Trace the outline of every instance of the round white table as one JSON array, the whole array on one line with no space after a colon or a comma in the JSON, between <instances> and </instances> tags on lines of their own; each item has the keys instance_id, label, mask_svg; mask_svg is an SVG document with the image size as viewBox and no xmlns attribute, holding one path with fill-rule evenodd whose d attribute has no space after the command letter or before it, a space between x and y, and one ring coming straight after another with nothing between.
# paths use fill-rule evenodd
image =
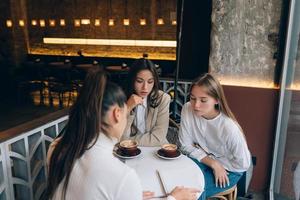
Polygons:
<instances>
[{"instance_id":1,"label":"round white table","mask_svg":"<svg viewBox=\"0 0 300 200\"><path fill-rule=\"evenodd\" d=\"M146 190L155 192L155 197L161 197L165 196L176 186L181 186L198 188L202 192L204 188L204 177L200 169L191 159L184 155L182 155L176 159L169 160L158 157L156 153L159 148L157 147L139 147L141 150L141 155L136 158L130 159L126 159L125 162L127 165L135 169L141 181L142 187L145 192Z\"/></svg>"}]
</instances>

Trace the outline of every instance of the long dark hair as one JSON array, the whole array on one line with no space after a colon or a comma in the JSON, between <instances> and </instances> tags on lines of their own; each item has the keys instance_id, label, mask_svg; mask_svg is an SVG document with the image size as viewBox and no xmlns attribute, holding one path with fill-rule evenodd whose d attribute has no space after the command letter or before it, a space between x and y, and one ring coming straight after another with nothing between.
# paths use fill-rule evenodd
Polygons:
<instances>
[{"instance_id":1,"label":"long dark hair","mask_svg":"<svg viewBox=\"0 0 300 200\"><path fill-rule=\"evenodd\" d=\"M128 76L128 83L126 93L128 99L131 95L135 93L135 89L134 87L137 76L138 73L143 70L149 70L152 74L154 79L154 83L152 91L150 93L147 98L147 101L150 106L154 108L158 106L160 103L162 99L162 95L159 94L160 85L159 82L159 77L154 64L152 61L144 58L140 58L135 61L130 68Z\"/></svg>"},{"instance_id":2,"label":"long dark hair","mask_svg":"<svg viewBox=\"0 0 300 200\"><path fill-rule=\"evenodd\" d=\"M83 87L74 105L71 109L69 115L69 119L64 131L60 136L60 139L58 143L55 147L51 156L49 166L49 172L47 190L46 194L47 198L52 198L58 186L62 181L65 178L63 185L62 199L65 199L66 191L73 166L74 166L75 161L83 155L85 151L92 147L95 143L99 135L100 131L108 136L107 129L110 126L104 120L107 112L111 106L116 104L121 107L124 107L126 100L126 96L120 87L113 83L107 81L107 75L100 68L93 68L87 73Z\"/></svg>"}]
</instances>

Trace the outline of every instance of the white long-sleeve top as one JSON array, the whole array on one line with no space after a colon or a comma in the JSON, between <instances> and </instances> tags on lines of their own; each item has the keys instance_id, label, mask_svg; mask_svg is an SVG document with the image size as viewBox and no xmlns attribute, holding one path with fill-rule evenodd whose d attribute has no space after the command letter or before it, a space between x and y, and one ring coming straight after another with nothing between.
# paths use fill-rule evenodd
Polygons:
<instances>
[{"instance_id":1,"label":"white long-sleeve top","mask_svg":"<svg viewBox=\"0 0 300 200\"><path fill-rule=\"evenodd\" d=\"M144 134L146 130L146 121L147 117L146 119L147 107L147 98L144 98L142 104L136 106L136 117L133 123L135 124L139 132L143 133Z\"/></svg>"},{"instance_id":2,"label":"white long-sleeve top","mask_svg":"<svg viewBox=\"0 0 300 200\"><path fill-rule=\"evenodd\" d=\"M135 200L142 200L142 189L140 181L135 171L113 156L113 148L117 140L113 140L101 133L95 145L84 153L75 163L71 173L68 186L66 192L66 200L84 200L82 199L91 200L122 200L126 199ZM57 200L61 199L61 196L64 180L59 185L52 199Z\"/></svg>"},{"instance_id":3,"label":"white long-sleeve top","mask_svg":"<svg viewBox=\"0 0 300 200\"><path fill-rule=\"evenodd\" d=\"M179 134L179 139L182 145L182 150L201 162L204 157L209 156L221 163L226 170L234 172L242 172L247 170L251 163L251 158L245 138L241 130L236 122L222 113L213 119L208 120L202 117L199 117L195 115L189 101L182 108L180 129ZM195 143L199 144L200 148L195 146Z\"/></svg>"},{"instance_id":4,"label":"white long-sleeve top","mask_svg":"<svg viewBox=\"0 0 300 200\"><path fill-rule=\"evenodd\" d=\"M100 134L97 141L94 146L85 152L75 163L71 173L66 193L66 200L80 200L84 199L89 200L122 200L126 199L135 200L142 200L142 187L139 179L134 169L133 169L126 165L113 155L113 148L117 141L116 139L112 139L101 133ZM56 190L52 200L60 200L61 198L62 191L64 180L63 180ZM47 156L49 162L52 153L59 139L56 139L50 146ZM173 196L169 195L165 200L176 200Z\"/></svg>"}]
</instances>

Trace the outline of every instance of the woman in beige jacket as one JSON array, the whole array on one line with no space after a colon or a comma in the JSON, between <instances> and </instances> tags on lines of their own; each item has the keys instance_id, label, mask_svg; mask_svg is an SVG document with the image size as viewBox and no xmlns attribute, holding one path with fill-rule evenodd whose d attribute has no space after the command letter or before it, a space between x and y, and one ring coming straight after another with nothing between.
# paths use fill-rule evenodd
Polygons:
<instances>
[{"instance_id":1,"label":"woman in beige jacket","mask_svg":"<svg viewBox=\"0 0 300 200\"><path fill-rule=\"evenodd\" d=\"M134 62L130 69L128 78L127 95L128 119L126 128L122 139L134 139L138 141L139 145L144 146L159 146L167 142L166 138L169 122L169 114L170 96L159 89L159 79L153 62L142 57Z\"/></svg>"}]
</instances>

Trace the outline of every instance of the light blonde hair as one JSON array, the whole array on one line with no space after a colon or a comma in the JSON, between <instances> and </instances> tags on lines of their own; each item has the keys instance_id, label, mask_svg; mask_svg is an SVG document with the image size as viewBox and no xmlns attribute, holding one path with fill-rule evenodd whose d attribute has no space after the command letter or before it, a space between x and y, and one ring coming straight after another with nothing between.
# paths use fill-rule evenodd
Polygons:
<instances>
[{"instance_id":1,"label":"light blonde hair","mask_svg":"<svg viewBox=\"0 0 300 200\"><path fill-rule=\"evenodd\" d=\"M204 73L206 74L203 74L194 80L191 86L190 91L191 92L194 86L205 87L206 89L206 93L210 96L217 100L218 103L215 108L219 110L219 111L223 113L230 118L237 122L237 121L234 115L228 105L226 98L224 94L223 88L218 80L212 75L208 73Z\"/></svg>"}]
</instances>

